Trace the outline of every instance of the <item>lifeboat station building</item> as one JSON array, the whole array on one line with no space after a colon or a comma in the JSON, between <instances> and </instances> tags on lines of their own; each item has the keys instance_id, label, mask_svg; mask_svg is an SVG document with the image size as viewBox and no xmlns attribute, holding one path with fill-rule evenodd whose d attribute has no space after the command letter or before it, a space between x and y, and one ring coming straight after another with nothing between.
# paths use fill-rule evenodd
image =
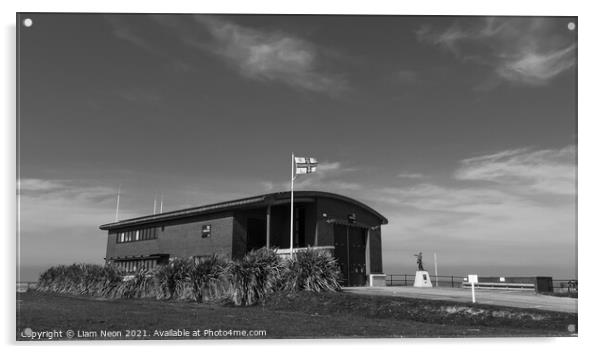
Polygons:
<instances>
[{"instance_id":1,"label":"lifeboat station building","mask_svg":"<svg viewBox=\"0 0 602 354\"><path fill-rule=\"evenodd\" d=\"M249 251L263 247L276 247L280 255L287 256L290 252L290 192L279 192L214 204L144 216L101 225L99 229L109 231L105 262L115 264L127 271L134 271L140 267L151 267L168 262L170 258L184 258L193 257L200 259L216 254L232 259L242 258ZM382 260L381 225L388 223L387 219L372 208L356 200L337 194L315 191L296 191L294 197L293 252L309 247L328 249L338 261L343 275L342 286L364 286L370 283L371 275L382 276L383 270Z\"/></svg>"}]
</instances>

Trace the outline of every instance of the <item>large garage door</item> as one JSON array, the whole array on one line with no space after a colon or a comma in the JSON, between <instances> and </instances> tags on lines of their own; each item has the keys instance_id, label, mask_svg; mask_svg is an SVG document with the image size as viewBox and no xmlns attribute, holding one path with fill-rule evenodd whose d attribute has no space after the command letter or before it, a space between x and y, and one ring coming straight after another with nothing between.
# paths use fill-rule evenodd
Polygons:
<instances>
[{"instance_id":1,"label":"large garage door","mask_svg":"<svg viewBox=\"0 0 602 354\"><path fill-rule=\"evenodd\" d=\"M335 246L334 255L340 265L343 277L342 281L342 285L347 286L364 286L366 282L366 259L365 261L366 230L362 228L352 226L335 224L334 227L334 236Z\"/></svg>"}]
</instances>

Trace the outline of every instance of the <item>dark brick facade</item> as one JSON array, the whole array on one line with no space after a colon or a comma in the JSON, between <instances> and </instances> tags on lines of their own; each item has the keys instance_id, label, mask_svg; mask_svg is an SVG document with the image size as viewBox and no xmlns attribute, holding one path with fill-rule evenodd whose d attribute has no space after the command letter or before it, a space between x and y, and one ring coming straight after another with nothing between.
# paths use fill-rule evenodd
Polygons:
<instances>
[{"instance_id":1,"label":"dark brick facade","mask_svg":"<svg viewBox=\"0 0 602 354\"><path fill-rule=\"evenodd\" d=\"M136 229L135 227L126 229L109 231L106 260L136 256L146 256L154 254L168 254L173 257L179 257L183 258L216 254L232 257L232 232L234 224L234 218L231 212L204 216L178 222L150 225L157 228L158 235L157 239L124 243L116 243L116 237L118 233L129 229ZM201 226L211 224L211 237L201 238Z\"/></svg>"},{"instance_id":2,"label":"dark brick facade","mask_svg":"<svg viewBox=\"0 0 602 354\"><path fill-rule=\"evenodd\" d=\"M288 193L275 193L267 195L207 206L187 209L121 221L112 224L102 225L101 229L108 230L108 238L106 256L106 261L117 261L163 257L164 262L170 258L184 258L217 254L230 258L240 258L251 249L265 246L267 241L267 230L269 229L270 246L288 250L290 237L290 198ZM352 233L356 252L358 242L365 245L360 247L361 254L365 253L365 274L382 273L381 225L388 223L384 217L365 205L349 198L325 192L295 192L295 200L296 230L294 247L321 246L335 247L335 225L341 225L337 229L338 239ZM145 228L156 228L157 239L117 243L120 233ZM211 224L211 237L202 237L202 228ZM267 222L268 206L270 211L269 226Z\"/></svg>"}]
</instances>

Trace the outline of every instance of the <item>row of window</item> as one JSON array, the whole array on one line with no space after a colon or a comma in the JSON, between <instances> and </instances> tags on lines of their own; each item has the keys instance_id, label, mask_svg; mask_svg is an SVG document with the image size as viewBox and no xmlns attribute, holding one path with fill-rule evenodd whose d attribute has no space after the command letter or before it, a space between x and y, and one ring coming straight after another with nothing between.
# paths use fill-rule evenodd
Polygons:
<instances>
[{"instance_id":1,"label":"row of window","mask_svg":"<svg viewBox=\"0 0 602 354\"><path fill-rule=\"evenodd\" d=\"M157 239L157 228L144 228L146 229L134 230L125 232L121 232L117 234L117 243L122 243L140 241L148 240ZM204 238L211 237L211 224L204 224L201 228L201 237Z\"/></svg>"},{"instance_id":2,"label":"row of window","mask_svg":"<svg viewBox=\"0 0 602 354\"><path fill-rule=\"evenodd\" d=\"M157 264L157 259L142 259L140 260L133 260L115 261L115 265L125 272L134 272L142 268L146 269L150 269L154 268Z\"/></svg>"},{"instance_id":3,"label":"row of window","mask_svg":"<svg viewBox=\"0 0 602 354\"><path fill-rule=\"evenodd\" d=\"M151 240L157 238L157 228L145 228L145 229L129 231L125 232L120 232L117 236L117 243L133 242L138 241Z\"/></svg>"}]
</instances>

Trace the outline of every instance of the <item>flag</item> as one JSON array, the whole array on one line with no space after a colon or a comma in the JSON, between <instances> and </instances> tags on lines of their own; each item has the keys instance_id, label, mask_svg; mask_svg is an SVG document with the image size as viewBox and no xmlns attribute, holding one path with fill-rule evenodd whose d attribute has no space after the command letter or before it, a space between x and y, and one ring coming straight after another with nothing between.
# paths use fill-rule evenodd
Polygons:
<instances>
[{"instance_id":1,"label":"flag","mask_svg":"<svg viewBox=\"0 0 602 354\"><path fill-rule=\"evenodd\" d=\"M318 162L317 159L310 157L295 157L295 174L306 174L313 173L317 171Z\"/></svg>"}]
</instances>

